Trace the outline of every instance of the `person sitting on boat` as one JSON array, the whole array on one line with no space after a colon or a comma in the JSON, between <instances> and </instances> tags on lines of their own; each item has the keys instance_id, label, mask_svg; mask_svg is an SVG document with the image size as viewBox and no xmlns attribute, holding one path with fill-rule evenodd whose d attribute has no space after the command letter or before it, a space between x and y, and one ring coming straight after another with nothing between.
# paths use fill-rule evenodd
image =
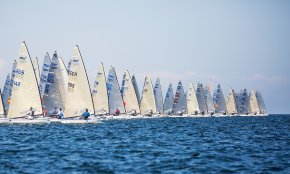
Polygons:
<instances>
[{"instance_id":1,"label":"person sitting on boat","mask_svg":"<svg viewBox=\"0 0 290 174\"><path fill-rule=\"evenodd\" d=\"M51 111L50 114L51 117L57 117L57 115L59 111L56 106L54 109L54 110Z\"/></svg>"},{"instance_id":2,"label":"person sitting on boat","mask_svg":"<svg viewBox=\"0 0 290 174\"><path fill-rule=\"evenodd\" d=\"M28 119L30 119L34 118L35 110L34 112L33 107L30 107L29 111L26 115L28 116Z\"/></svg>"},{"instance_id":3,"label":"person sitting on boat","mask_svg":"<svg viewBox=\"0 0 290 174\"><path fill-rule=\"evenodd\" d=\"M148 116L152 116L153 115L153 111L151 110L149 110L148 115Z\"/></svg>"},{"instance_id":4,"label":"person sitting on boat","mask_svg":"<svg viewBox=\"0 0 290 174\"><path fill-rule=\"evenodd\" d=\"M57 117L58 119L62 119L64 116L64 112L63 114L62 108L59 108L59 112L57 113Z\"/></svg>"},{"instance_id":5,"label":"person sitting on boat","mask_svg":"<svg viewBox=\"0 0 290 174\"><path fill-rule=\"evenodd\" d=\"M44 105L43 107L43 115L46 116L48 115L48 111Z\"/></svg>"},{"instance_id":6,"label":"person sitting on boat","mask_svg":"<svg viewBox=\"0 0 290 174\"><path fill-rule=\"evenodd\" d=\"M118 108L116 108L115 115L115 116L119 116L120 114L120 112Z\"/></svg>"},{"instance_id":7,"label":"person sitting on boat","mask_svg":"<svg viewBox=\"0 0 290 174\"><path fill-rule=\"evenodd\" d=\"M90 115L90 111L89 113L87 108L84 113L83 112L82 117L85 119L83 120L87 120L91 114Z\"/></svg>"},{"instance_id":8,"label":"person sitting on boat","mask_svg":"<svg viewBox=\"0 0 290 174\"><path fill-rule=\"evenodd\" d=\"M137 114L135 109L133 109L132 112L132 116L136 116Z\"/></svg>"}]
</instances>

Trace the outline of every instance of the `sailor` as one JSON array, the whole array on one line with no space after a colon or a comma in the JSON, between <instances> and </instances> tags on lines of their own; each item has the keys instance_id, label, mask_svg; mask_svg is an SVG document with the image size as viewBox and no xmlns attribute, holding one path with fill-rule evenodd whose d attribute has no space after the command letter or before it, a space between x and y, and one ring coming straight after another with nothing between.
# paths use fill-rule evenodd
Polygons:
<instances>
[{"instance_id":1,"label":"sailor","mask_svg":"<svg viewBox=\"0 0 290 174\"><path fill-rule=\"evenodd\" d=\"M28 114L27 112L28 119L32 119L34 116L35 110L34 112L33 107L30 107Z\"/></svg>"},{"instance_id":2,"label":"sailor","mask_svg":"<svg viewBox=\"0 0 290 174\"><path fill-rule=\"evenodd\" d=\"M54 109L54 110L51 111L50 114L51 117L56 117L59 111L56 106Z\"/></svg>"},{"instance_id":3,"label":"sailor","mask_svg":"<svg viewBox=\"0 0 290 174\"><path fill-rule=\"evenodd\" d=\"M82 118L83 116L84 120L87 120L90 115L91 115L90 112L89 113L87 107L85 111L82 115Z\"/></svg>"},{"instance_id":4,"label":"sailor","mask_svg":"<svg viewBox=\"0 0 290 174\"><path fill-rule=\"evenodd\" d=\"M136 115L136 110L134 108L132 111L132 116L136 116L137 114Z\"/></svg>"},{"instance_id":5,"label":"sailor","mask_svg":"<svg viewBox=\"0 0 290 174\"><path fill-rule=\"evenodd\" d=\"M43 107L43 115L46 116L48 115L48 111L44 105Z\"/></svg>"},{"instance_id":6,"label":"sailor","mask_svg":"<svg viewBox=\"0 0 290 174\"><path fill-rule=\"evenodd\" d=\"M118 108L116 108L115 114L116 116L120 115L120 112Z\"/></svg>"},{"instance_id":7,"label":"sailor","mask_svg":"<svg viewBox=\"0 0 290 174\"><path fill-rule=\"evenodd\" d=\"M64 116L64 112L63 114L62 108L59 108L59 112L57 113L57 117L58 119L62 119Z\"/></svg>"},{"instance_id":8,"label":"sailor","mask_svg":"<svg viewBox=\"0 0 290 174\"><path fill-rule=\"evenodd\" d=\"M149 110L149 114L147 115L152 116L153 112L152 110Z\"/></svg>"}]
</instances>

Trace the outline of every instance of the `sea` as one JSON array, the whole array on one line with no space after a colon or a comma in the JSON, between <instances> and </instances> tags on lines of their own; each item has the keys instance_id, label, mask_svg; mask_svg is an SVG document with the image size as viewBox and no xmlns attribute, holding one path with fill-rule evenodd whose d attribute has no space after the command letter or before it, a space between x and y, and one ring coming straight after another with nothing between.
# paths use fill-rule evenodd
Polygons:
<instances>
[{"instance_id":1,"label":"sea","mask_svg":"<svg viewBox=\"0 0 290 174\"><path fill-rule=\"evenodd\" d=\"M5 125L0 125L0 173L266 173L290 173L290 115L271 115L267 117L219 117L197 118L156 118L121 120L105 120L97 124L80 124L68 125L55 123L39 125L15 125L11 124Z\"/></svg>"}]
</instances>

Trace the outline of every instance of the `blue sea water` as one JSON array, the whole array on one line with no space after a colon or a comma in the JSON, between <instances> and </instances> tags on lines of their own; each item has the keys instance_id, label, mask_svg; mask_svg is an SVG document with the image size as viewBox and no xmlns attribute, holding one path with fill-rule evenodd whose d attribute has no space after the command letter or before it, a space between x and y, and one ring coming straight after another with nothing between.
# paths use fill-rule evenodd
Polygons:
<instances>
[{"instance_id":1,"label":"blue sea water","mask_svg":"<svg viewBox=\"0 0 290 174\"><path fill-rule=\"evenodd\" d=\"M69 125L58 124L42 125L0 125L0 173L233 173L290 173L290 116L284 115L273 115L268 117L235 117L213 118L163 118L120 120L113 120L105 121L99 124Z\"/></svg>"}]
</instances>

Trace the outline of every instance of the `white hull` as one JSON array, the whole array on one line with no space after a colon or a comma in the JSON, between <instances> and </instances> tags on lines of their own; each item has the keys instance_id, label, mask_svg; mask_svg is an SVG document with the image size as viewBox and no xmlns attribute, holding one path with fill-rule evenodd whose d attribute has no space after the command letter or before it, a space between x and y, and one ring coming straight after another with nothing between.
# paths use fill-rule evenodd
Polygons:
<instances>
[{"instance_id":1,"label":"white hull","mask_svg":"<svg viewBox=\"0 0 290 174\"><path fill-rule=\"evenodd\" d=\"M10 119L8 118L0 118L0 124L3 124L10 123Z\"/></svg>"},{"instance_id":2,"label":"white hull","mask_svg":"<svg viewBox=\"0 0 290 174\"><path fill-rule=\"evenodd\" d=\"M60 122L64 124L86 124L90 123L91 124L99 123L101 122L97 119L90 119L86 120L80 119L61 119L61 120Z\"/></svg>"},{"instance_id":3,"label":"white hull","mask_svg":"<svg viewBox=\"0 0 290 174\"><path fill-rule=\"evenodd\" d=\"M50 122L51 121L47 118L41 118L29 119L21 118L17 118L15 119L11 119L10 122L14 124L49 124Z\"/></svg>"}]
</instances>

